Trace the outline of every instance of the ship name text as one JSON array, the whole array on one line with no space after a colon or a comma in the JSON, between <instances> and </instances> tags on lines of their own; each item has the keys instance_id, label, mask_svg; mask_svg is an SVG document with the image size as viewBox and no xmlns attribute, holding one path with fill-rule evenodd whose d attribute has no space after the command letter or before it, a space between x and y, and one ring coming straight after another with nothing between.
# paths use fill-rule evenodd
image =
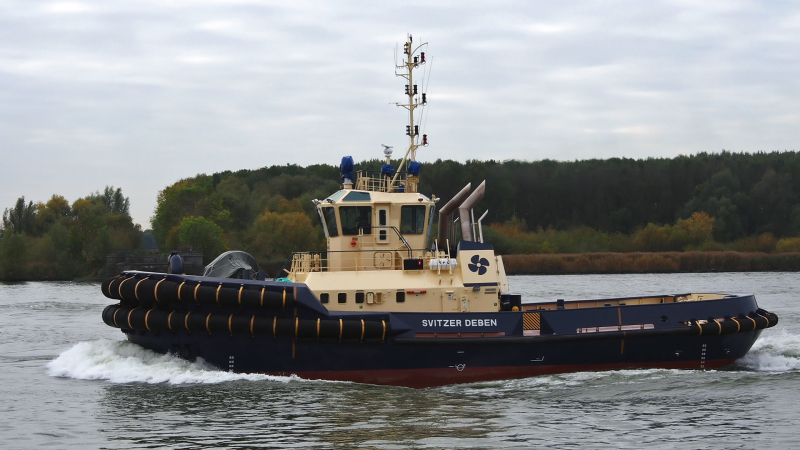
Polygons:
<instances>
[{"instance_id":1,"label":"ship name text","mask_svg":"<svg viewBox=\"0 0 800 450\"><path fill-rule=\"evenodd\" d=\"M482 326L497 326L497 319L426 319L422 319L422 327L458 327L465 326L469 327Z\"/></svg>"}]
</instances>

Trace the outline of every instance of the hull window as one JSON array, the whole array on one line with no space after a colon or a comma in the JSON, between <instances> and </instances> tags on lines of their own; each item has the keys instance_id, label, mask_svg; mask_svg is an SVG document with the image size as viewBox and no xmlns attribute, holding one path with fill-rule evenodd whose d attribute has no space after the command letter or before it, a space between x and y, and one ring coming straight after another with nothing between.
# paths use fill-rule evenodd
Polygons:
<instances>
[{"instance_id":1,"label":"hull window","mask_svg":"<svg viewBox=\"0 0 800 450\"><path fill-rule=\"evenodd\" d=\"M396 294L396 301L397 303L401 303L405 301L405 292L403 291L397 291Z\"/></svg>"},{"instance_id":2,"label":"hull window","mask_svg":"<svg viewBox=\"0 0 800 450\"><path fill-rule=\"evenodd\" d=\"M347 301L347 293L338 293L338 303L346 303Z\"/></svg>"},{"instance_id":3,"label":"hull window","mask_svg":"<svg viewBox=\"0 0 800 450\"><path fill-rule=\"evenodd\" d=\"M357 292L355 295L355 303L364 303L364 299L365 297L364 292Z\"/></svg>"},{"instance_id":4,"label":"hull window","mask_svg":"<svg viewBox=\"0 0 800 450\"><path fill-rule=\"evenodd\" d=\"M320 302L324 304L329 303L329 294L327 293L323 293L321 294L320 295Z\"/></svg>"}]
</instances>

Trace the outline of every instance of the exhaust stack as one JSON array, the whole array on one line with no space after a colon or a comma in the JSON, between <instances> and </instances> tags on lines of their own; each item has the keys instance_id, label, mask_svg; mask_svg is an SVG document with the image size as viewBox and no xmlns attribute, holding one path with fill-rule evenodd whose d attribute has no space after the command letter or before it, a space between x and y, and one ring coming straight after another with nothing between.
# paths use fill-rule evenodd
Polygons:
<instances>
[{"instance_id":1,"label":"exhaust stack","mask_svg":"<svg viewBox=\"0 0 800 450\"><path fill-rule=\"evenodd\" d=\"M449 232L452 212L456 210L464 201L471 189L471 183L469 183L460 191L446 204L439 210L438 231L438 242L440 247L443 246L447 239Z\"/></svg>"},{"instance_id":2,"label":"exhaust stack","mask_svg":"<svg viewBox=\"0 0 800 450\"><path fill-rule=\"evenodd\" d=\"M485 191L485 179L468 198L463 202L459 208L459 212L462 234L462 240L469 241L475 241L475 236L473 236L472 217L471 215L473 207L484 197Z\"/></svg>"}]
</instances>

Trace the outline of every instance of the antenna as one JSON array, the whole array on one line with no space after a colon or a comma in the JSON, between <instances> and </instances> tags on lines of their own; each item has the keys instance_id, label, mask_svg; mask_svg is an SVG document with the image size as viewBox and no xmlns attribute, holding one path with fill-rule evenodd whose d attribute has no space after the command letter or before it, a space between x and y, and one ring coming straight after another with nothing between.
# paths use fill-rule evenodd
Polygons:
<instances>
[{"instance_id":1,"label":"antenna","mask_svg":"<svg viewBox=\"0 0 800 450\"><path fill-rule=\"evenodd\" d=\"M394 147L383 144L381 144L384 148L383 152L386 158L386 163L389 164L391 163L391 156L393 152L392 148Z\"/></svg>"},{"instance_id":2,"label":"antenna","mask_svg":"<svg viewBox=\"0 0 800 450\"><path fill-rule=\"evenodd\" d=\"M405 94L408 98L408 104L397 103L397 106L407 109L409 113L409 121L406 127L406 134L409 138L409 147L390 183L387 187L387 191L391 192L400 173L408 161L416 161L416 150L421 145L428 146L428 134L423 135L420 143L419 124L415 124L415 108L427 105L428 100L426 92L421 92L421 99L419 86L414 84L413 71L422 65L426 64L426 54L420 50L427 46L426 42L414 47L412 35L408 33L407 40L403 46L403 52L404 60L402 64L396 66L396 75L406 79ZM386 148L385 153L390 149Z\"/></svg>"}]
</instances>

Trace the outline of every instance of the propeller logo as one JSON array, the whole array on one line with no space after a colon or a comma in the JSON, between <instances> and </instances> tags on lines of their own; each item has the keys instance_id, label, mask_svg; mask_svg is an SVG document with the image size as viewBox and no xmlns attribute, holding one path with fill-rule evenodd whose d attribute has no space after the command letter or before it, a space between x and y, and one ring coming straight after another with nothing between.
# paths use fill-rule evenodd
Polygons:
<instances>
[{"instance_id":1,"label":"propeller logo","mask_svg":"<svg viewBox=\"0 0 800 450\"><path fill-rule=\"evenodd\" d=\"M489 261L485 258L480 258L479 255L474 255L471 259L471 264L468 264L468 268L473 272L478 272L478 275L483 275L487 272L487 268L489 265Z\"/></svg>"}]
</instances>

